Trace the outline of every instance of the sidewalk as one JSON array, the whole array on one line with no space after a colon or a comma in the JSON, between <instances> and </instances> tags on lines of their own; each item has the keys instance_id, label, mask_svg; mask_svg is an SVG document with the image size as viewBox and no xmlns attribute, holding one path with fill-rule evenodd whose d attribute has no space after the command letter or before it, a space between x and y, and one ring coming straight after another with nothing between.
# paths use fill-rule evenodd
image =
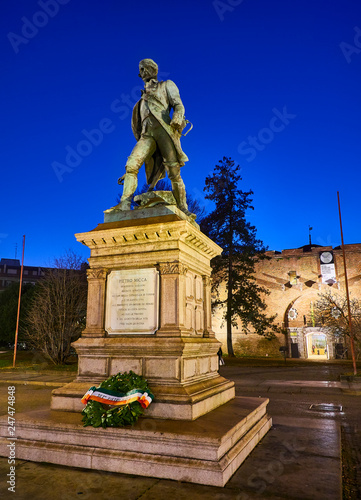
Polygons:
<instances>
[{"instance_id":1,"label":"sidewalk","mask_svg":"<svg viewBox=\"0 0 361 500\"><path fill-rule=\"evenodd\" d=\"M238 388L243 392L252 392L257 388L271 392L296 392L303 393L318 392L316 393L326 392L327 394L344 392L350 394L357 395L361 395L361 381L350 381L346 380L338 381L304 380L273 380L271 379L263 380L254 376L246 376L235 382ZM23 373L17 372L0 370L0 383L14 383L28 385L42 385L52 387L60 387L65 384L71 382L76 376L76 372L69 373L39 372L28 371Z\"/></svg>"},{"instance_id":2,"label":"sidewalk","mask_svg":"<svg viewBox=\"0 0 361 500\"><path fill-rule=\"evenodd\" d=\"M51 371L47 372L42 372L28 371L22 372L0 370L0 383L15 384L32 385L47 386L55 388L63 386L64 384L72 381L76 376L76 372L68 373L61 372L57 373Z\"/></svg>"},{"instance_id":3,"label":"sidewalk","mask_svg":"<svg viewBox=\"0 0 361 500\"><path fill-rule=\"evenodd\" d=\"M249 379L246 384L244 381L236 386L243 392L254 391L256 387L265 390L269 393L278 392L301 393L305 394L316 393L336 394L341 393L345 393L355 395L361 395L361 381L359 382L349 381L343 380L339 382L333 381L314 381L310 380L304 381L296 381L272 380L260 381L256 379Z\"/></svg>"},{"instance_id":4,"label":"sidewalk","mask_svg":"<svg viewBox=\"0 0 361 500\"><path fill-rule=\"evenodd\" d=\"M252 367L232 365L221 367L220 372L226 369L228 378L235 380L237 389L242 392L252 392L258 389L270 397L272 393L277 393L281 392L294 394L298 393L302 394L319 393L331 394L335 395L343 393L353 395L361 395L361 377L356 381L347 380L344 376L340 381L340 375L344 370L343 365L320 363L312 366L294 367L296 366L270 367Z\"/></svg>"}]
</instances>

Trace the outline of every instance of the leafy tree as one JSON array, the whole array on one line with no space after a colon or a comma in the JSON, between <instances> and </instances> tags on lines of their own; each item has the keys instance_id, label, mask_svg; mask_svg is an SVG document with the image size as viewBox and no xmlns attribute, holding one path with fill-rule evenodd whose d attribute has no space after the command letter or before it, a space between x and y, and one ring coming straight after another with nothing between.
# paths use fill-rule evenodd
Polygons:
<instances>
[{"instance_id":1,"label":"leafy tree","mask_svg":"<svg viewBox=\"0 0 361 500\"><path fill-rule=\"evenodd\" d=\"M13 344L15 340L15 336L18 304L19 292L19 283L13 283L0 294L0 344L3 345ZM24 340L24 328L23 324L29 307L34 289L34 285L28 284L23 284L22 289L21 298L20 319L19 324L18 341Z\"/></svg>"},{"instance_id":2,"label":"leafy tree","mask_svg":"<svg viewBox=\"0 0 361 500\"><path fill-rule=\"evenodd\" d=\"M275 316L266 316L266 305L262 298L262 294L270 294L267 289L256 284L254 275L256 262L260 259L265 258L265 248L261 240L256 238L256 229L246 219L246 211L253 208L251 199L252 191L244 192L238 187L241 178L239 165L235 165L234 161L229 158L224 157L214 169L214 173L206 178L205 185L206 198L214 202L216 208L204 218L200 228L214 241L223 248L223 254L212 260L212 274L213 280L212 289L214 298L213 307L223 307L227 330L227 347L229 356L234 356L232 341L232 327L236 327L239 319L244 333L253 331L270 339L275 337L274 332L279 330L274 323ZM226 289L225 298L222 298L222 287Z\"/></svg>"},{"instance_id":3,"label":"leafy tree","mask_svg":"<svg viewBox=\"0 0 361 500\"><path fill-rule=\"evenodd\" d=\"M65 363L71 353L71 343L78 339L85 326L87 286L85 267L81 257L69 250L64 256L54 260L53 269L48 269L43 279L37 283L33 298L31 307L27 316L27 339L32 347L42 352L56 365Z\"/></svg>"},{"instance_id":4,"label":"leafy tree","mask_svg":"<svg viewBox=\"0 0 361 500\"><path fill-rule=\"evenodd\" d=\"M314 306L314 316L315 324L325 326L336 340L345 340L348 345L350 337L350 335L347 299L346 295L339 293L332 293L328 291L319 295L319 299ZM360 359L361 355L361 301L351 297L350 301L351 317L352 330L354 341L356 359Z\"/></svg>"}]
</instances>

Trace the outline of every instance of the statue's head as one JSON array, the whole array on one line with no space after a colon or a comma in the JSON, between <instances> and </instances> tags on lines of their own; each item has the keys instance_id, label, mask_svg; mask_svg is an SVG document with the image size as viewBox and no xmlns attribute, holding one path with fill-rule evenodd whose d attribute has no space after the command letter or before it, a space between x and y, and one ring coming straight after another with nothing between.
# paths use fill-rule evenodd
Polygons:
<instances>
[{"instance_id":1,"label":"statue's head","mask_svg":"<svg viewBox=\"0 0 361 500\"><path fill-rule=\"evenodd\" d=\"M148 81L152 78L156 78L158 73L158 66L153 60L149 59L143 59L139 64L139 75L144 81Z\"/></svg>"}]
</instances>

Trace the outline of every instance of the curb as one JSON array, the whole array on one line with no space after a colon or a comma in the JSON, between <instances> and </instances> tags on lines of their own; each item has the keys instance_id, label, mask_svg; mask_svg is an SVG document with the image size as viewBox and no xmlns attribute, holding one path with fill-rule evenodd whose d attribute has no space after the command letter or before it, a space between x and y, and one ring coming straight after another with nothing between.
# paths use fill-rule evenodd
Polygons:
<instances>
[{"instance_id":1,"label":"curb","mask_svg":"<svg viewBox=\"0 0 361 500\"><path fill-rule=\"evenodd\" d=\"M65 382L60 383L58 382L48 382L32 381L9 380L5 380L0 382L2 383L14 385L18 384L23 385L33 385L42 386L57 387L61 387L67 383Z\"/></svg>"},{"instance_id":2,"label":"curb","mask_svg":"<svg viewBox=\"0 0 361 500\"><path fill-rule=\"evenodd\" d=\"M361 396L361 390L344 389L342 389L342 392L349 395L356 396Z\"/></svg>"}]
</instances>

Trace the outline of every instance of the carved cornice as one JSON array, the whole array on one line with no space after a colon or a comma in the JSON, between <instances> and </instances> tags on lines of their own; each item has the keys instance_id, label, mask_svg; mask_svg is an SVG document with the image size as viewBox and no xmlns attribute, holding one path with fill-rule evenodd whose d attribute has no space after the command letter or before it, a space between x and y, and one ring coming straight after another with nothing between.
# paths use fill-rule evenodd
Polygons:
<instances>
[{"instance_id":1,"label":"carved cornice","mask_svg":"<svg viewBox=\"0 0 361 500\"><path fill-rule=\"evenodd\" d=\"M168 262L164 263L159 263L159 268L161 276L162 275L171 274L175 274L184 275L187 273L188 269L185 265L179 262Z\"/></svg>"},{"instance_id":2,"label":"carved cornice","mask_svg":"<svg viewBox=\"0 0 361 500\"><path fill-rule=\"evenodd\" d=\"M161 219L157 224L149 224L120 227L109 227L105 224L95 230L85 233L80 233L76 234L77 240L91 249L92 253L96 249L98 255L104 251L115 249L118 251L122 248L139 248L140 252L143 245L162 245L165 241L168 246L169 242L181 242L211 259L217 255L221 254L222 249L199 230L188 222L184 220L167 222L162 223Z\"/></svg>"}]
</instances>

